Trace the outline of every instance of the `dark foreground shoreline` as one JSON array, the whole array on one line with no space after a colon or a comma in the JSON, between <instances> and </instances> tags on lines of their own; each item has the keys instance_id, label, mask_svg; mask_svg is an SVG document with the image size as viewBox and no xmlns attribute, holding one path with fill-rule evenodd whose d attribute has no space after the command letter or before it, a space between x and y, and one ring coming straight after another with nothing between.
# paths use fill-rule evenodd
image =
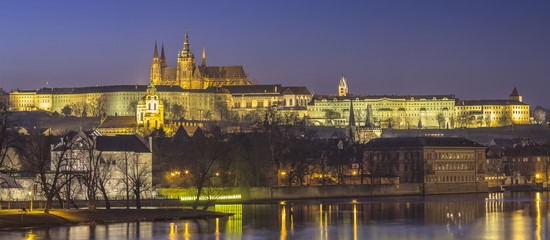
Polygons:
<instances>
[{"instance_id":1,"label":"dark foreground shoreline","mask_svg":"<svg viewBox=\"0 0 550 240\"><path fill-rule=\"evenodd\" d=\"M219 217L230 216L231 214L222 213L210 211L196 210L177 208L165 208L163 209L113 209L109 210L101 209L97 209L96 211L80 210L75 209L71 210L52 210L47 214L42 210L38 210L28 213L22 213L21 210L4 210L0 211L0 231L4 231L11 230L29 228L38 228L59 226L72 225L80 225L125 222L148 221L162 221L183 219L204 218L215 218Z\"/></svg>"}]
</instances>

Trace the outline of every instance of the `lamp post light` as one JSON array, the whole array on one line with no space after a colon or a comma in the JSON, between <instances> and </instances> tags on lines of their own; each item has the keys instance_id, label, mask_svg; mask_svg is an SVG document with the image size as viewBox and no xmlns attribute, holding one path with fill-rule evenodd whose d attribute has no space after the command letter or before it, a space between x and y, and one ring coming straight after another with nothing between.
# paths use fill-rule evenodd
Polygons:
<instances>
[{"instance_id":1,"label":"lamp post light","mask_svg":"<svg viewBox=\"0 0 550 240\"><path fill-rule=\"evenodd\" d=\"M28 193L30 197L30 212L32 212L33 206L33 202L32 191L29 191Z\"/></svg>"},{"instance_id":2,"label":"lamp post light","mask_svg":"<svg viewBox=\"0 0 550 240\"><path fill-rule=\"evenodd\" d=\"M284 171L279 170L279 173L277 175L278 182L277 186L280 186L281 184L281 175L283 178L286 174L286 172Z\"/></svg>"}]
</instances>

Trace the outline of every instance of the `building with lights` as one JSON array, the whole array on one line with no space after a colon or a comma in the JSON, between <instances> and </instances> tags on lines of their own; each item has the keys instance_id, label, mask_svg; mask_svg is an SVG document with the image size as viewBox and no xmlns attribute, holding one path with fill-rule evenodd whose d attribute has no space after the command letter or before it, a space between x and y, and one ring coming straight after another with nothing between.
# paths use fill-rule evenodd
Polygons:
<instances>
[{"instance_id":1,"label":"building with lights","mask_svg":"<svg viewBox=\"0 0 550 240\"><path fill-rule=\"evenodd\" d=\"M205 89L209 87L219 87L233 85L248 85L252 84L249 80L242 66L206 66L206 57L205 48L203 45L202 59L201 64L197 66L195 62L195 57L194 52L190 49L187 30L186 31L183 49L179 52L176 67L168 67L164 51L164 45L162 45L160 59L158 55L157 45L156 42L151 67L150 81L156 85L162 85L179 86L184 89Z\"/></svg>"},{"instance_id":2,"label":"building with lights","mask_svg":"<svg viewBox=\"0 0 550 240\"><path fill-rule=\"evenodd\" d=\"M54 170L61 165L61 171L68 171L73 173L78 176L83 175L87 172L91 171L95 171L94 175L104 181L103 185L109 198L121 198L126 196L126 191L124 181L127 173L129 178L139 179L142 188L141 197L146 198L151 198L152 176L152 138L146 140L136 135L100 136L87 135L81 131L67 139L61 139L61 141L52 145L51 156L51 169ZM75 180L71 186L76 195L73 199L86 199L84 187ZM133 192L130 190L130 196L133 197ZM59 161L65 161L59 165Z\"/></svg>"},{"instance_id":3,"label":"building with lights","mask_svg":"<svg viewBox=\"0 0 550 240\"><path fill-rule=\"evenodd\" d=\"M400 183L423 183L425 194L437 193L482 192L487 192L487 182L485 181L486 165L485 152L487 147L464 138L442 137L406 137L402 138L383 138L373 139L366 144L364 155L369 165L368 169L374 169L369 174L388 177L397 176Z\"/></svg>"},{"instance_id":4,"label":"building with lights","mask_svg":"<svg viewBox=\"0 0 550 240\"><path fill-rule=\"evenodd\" d=\"M186 30L183 50L178 52L177 67L168 67L163 44L159 56L156 42L153 56L149 81L151 85L123 85L65 88L43 88L36 90L14 90L9 95L0 93L0 101L7 100L11 111L40 111L55 112L65 115L101 117L103 121L107 116L135 116L137 126L146 126L148 121L153 128L160 128L167 121L173 122L182 120L201 121L222 120L228 109L245 120L270 108L274 108L284 114L307 118L311 125L318 126L345 127L349 125L351 101L358 126L364 125L366 120L367 107L371 105L372 127L395 129L442 129L488 127L497 127L518 124L527 124L531 123L529 105L522 102L522 97L515 87L507 100L460 100L453 95L357 95L349 93L350 87L346 76L342 75L339 81L337 95L312 95L305 86L287 87L276 84L260 85L252 84L241 66L207 66L204 46L201 65L195 64L195 57L189 45L188 34ZM146 99L146 94L152 85L157 95ZM106 124L116 132L128 132L128 128L116 130L117 126ZM183 109L183 115L175 113L172 109ZM148 104L144 101L157 101Z\"/></svg>"},{"instance_id":5,"label":"building with lights","mask_svg":"<svg viewBox=\"0 0 550 240\"><path fill-rule=\"evenodd\" d=\"M542 146L535 143L531 143L524 145L517 145L512 148L507 149L504 155L505 170L507 177L506 184L512 185L519 184L531 184L548 182L550 170L550 152Z\"/></svg>"},{"instance_id":6,"label":"building with lights","mask_svg":"<svg viewBox=\"0 0 550 240\"><path fill-rule=\"evenodd\" d=\"M146 127L147 128L155 128L157 129L161 127L165 124L164 119L164 103L160 98L158 93L153 83L150 83L149 87L148 87L146 96L139 101L136 108L136 119L137 125Z\"/></svg>"},{"instance_id":7,"label":"building with lights","mask_svg":"<svg viewBox=\"0 0 550 240\"><path fill-rule=\"evenodd\" d=\"M522 102L522 97L515 87L507 100L467 100L457 101L456 107L456 119L457 127L466 127L470 128L475 127L497 127L515 124L530 124L530 114L529 105Z\"/></svg>"},{"instance_id":8,"label":"building with lights","mask_svg":"<svg viewBox=\"0 0 550 240\"><path fill-rule=\"evenodd\" d=\"M351 103L353 100L353 107L356 118L356 122L360 125L364 125L367 113L368 104L372 106L372 112L375 125L384 128L391 128L396 129L453 128L454 123L455 103L455 99L454 95L416 95L412 96L386 95L353 95L349 94L345 96L327 95L314 95L312 101L308 106L308 111L310 120L315 125L330 125L342 127L348 125Z\"/></svg>"}]
</instances>

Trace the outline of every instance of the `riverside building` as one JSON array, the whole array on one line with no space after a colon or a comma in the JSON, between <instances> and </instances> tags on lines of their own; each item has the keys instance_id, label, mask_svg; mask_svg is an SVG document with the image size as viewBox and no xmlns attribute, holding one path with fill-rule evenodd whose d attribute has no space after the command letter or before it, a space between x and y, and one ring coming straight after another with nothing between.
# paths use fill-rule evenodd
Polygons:
<instances>
[{"instance_id":1,"label":"riverside building","mask_svg":"<svg viewBox=\"0 0 550 240\"><path fill-rule=\"evenodd\" d=\"M487 192L487 182L485 181L486 167L485 151L486 147L464 138L442 137L406 137L402 138L383 138L373 139L367 143L364 155L368 164L372 165L367 168L372 169L370 174L389 177L398 176L400 183L423 183L425 194L471 192Z\"/></svg>"}]
</instances>

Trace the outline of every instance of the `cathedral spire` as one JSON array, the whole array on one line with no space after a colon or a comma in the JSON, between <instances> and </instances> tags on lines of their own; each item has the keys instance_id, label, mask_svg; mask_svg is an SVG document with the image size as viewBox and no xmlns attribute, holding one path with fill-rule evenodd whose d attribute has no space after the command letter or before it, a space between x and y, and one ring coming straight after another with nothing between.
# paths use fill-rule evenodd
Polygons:
<instances>
[{"instance_id":1,"label":"cathedral spire","mask_svg":"<svg viewBox=\"0 0 550 240\"><path fill-rule=\"evenodd\" d=\"M189 51L189 47L188 34L187 28L186 26L185 39L184 43L184 47L183 51L187 51L185 50Z\"/></svg>"},{"instance_id":2,"label":"cathedral spire","mask_svg":"<svg viewBox=\"0 0 550 240\"><path fill-rule=\"evenodd\" d=\"M158 58L158 52L157 45L157 41L155 41L155 45L154 54L153 58Z\"/></svg>"},{"instance_id":3,"label":"cathedral spire","mask_svg":"<svg viewBox=\"0 0 550 240\"><path fill-rule=\"evenodd\" d=\"M163 68L167 67L165 55L164 48L164 44L162 43L161 51L161 55L160 59L161 67Z\"/></svg>"},{"instance_id":4,"label":"cathedral spire","mask_svg":"<svg viewBox=\"0 0 550 240\"><path fill-rule=\"evenodd\" d=\"M155 40L155 46L154 53L151 66L150 79L150 83L153 84L157 84L161 82L161 66L158 54L157 42Z\"/></svg>"},{"instance_id":5,"label":"cathedral spire","mask_svg":"<svg viewBox=\"0 0 550 240\"><path fill-rule=\"evenodd\" d=\"M203 44L202 60L201 64L202 66L206 66L206 62L205 49L205 45Z\"/></svg>"}]
</instances>

